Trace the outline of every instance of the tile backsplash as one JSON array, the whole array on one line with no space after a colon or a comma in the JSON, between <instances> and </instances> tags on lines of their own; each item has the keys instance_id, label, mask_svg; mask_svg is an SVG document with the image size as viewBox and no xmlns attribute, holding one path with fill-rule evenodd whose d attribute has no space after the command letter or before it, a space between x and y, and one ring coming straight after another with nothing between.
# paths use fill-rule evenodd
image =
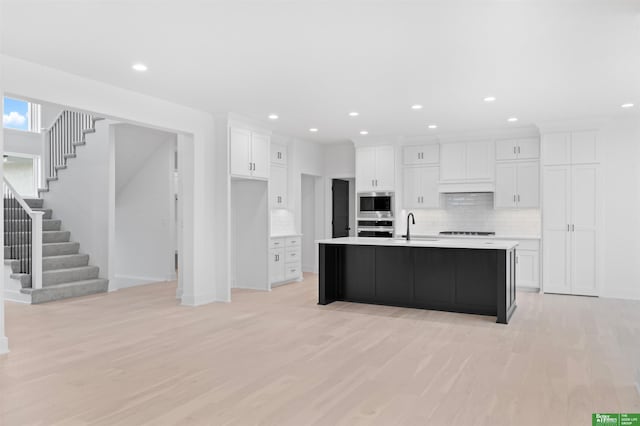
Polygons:
<instances>
[{"instance_id":1,"label":"tile backsplash","mask_svg":"<svg viewBox=\"0 0 640 426\"><path fill-rule=\"evenodd\" d=\"M494 193L449 193L440 195L442 209L412 210L415 216L416 224L412 226L412 233L417 234L436 234L441 231L484 231L495 232L499 235L539 236L541 232L541 215L539 209L494 209ZM404 209L396 222L398 233L404 233L406 228L406 216L409 212Z\"/></svg>"},{"instance_id":2,"label":"tile backsplash","mask_svg":"<svg viewBox=\"0 0 640 426\"><path fill-rule=\"evenodd\" d=\"M288 235L295 234L295 220L293 212L289 210L281 209L275 209L271 211L271 236Z\"/></svg>"}]
</instances>

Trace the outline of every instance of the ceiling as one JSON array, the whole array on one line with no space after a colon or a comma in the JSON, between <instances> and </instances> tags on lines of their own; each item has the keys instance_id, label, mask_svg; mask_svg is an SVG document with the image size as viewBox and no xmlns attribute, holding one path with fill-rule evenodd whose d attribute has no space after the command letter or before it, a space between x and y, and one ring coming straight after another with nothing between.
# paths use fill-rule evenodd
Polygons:
<instances>
[{"instance_id":1,"label":"ceiling","mask_svg":"<svg viewBox=\"0 0 640 426\"><path fill-rule=\"evenodd\" d=\"M453 0L445 1L351 0L224 0L212 1L178 0L2 0L3 9L0 23L3 53L214 113L231 111L265 121L271 112L281 117L272 123L278 132L322 142L332 142L361 138L358 131L369 130L369 137L422 135L523 126L551 120L611 116L640 116L640 0ZM150 68L145 74L131 70L132 63L141 61ZM635 102L636 108L621 109L621 103ZM498 99L491 104L482 101L490 94ZM517 123L506 123L511 115L520 118ZM413 104L423 104L422 110L411 110ZM426 127L433 122L440 127L432 131ZM359 117L348 117L350 111L360 112Z\"/></svg>"}]
</instances>

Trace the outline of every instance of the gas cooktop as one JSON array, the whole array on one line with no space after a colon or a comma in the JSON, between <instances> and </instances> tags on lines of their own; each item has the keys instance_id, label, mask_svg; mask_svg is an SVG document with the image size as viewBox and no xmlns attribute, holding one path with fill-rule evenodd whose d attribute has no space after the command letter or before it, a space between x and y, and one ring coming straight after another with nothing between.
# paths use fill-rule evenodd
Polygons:
<instances>
[{"instance_id":1,"label":"gas cooktop","mask_svg":"<svg viewBox=\"0 0 640 426\"><path fill-rule=\"evenodd\" d=\"M461 235L480 236L494 236L496 232L476 231L442 231L438 234L443 235Z\"/></svg>"}]
</instances>

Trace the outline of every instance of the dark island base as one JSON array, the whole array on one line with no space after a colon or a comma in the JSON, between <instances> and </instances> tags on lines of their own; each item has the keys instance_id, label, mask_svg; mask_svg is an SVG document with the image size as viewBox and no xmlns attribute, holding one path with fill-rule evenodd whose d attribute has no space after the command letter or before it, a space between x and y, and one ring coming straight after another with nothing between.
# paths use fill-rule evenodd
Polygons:
<instances>
[{"instance_id":1,"label":"dark island base","mask_svg":"<svg viewBox=\"0 0 640 426\"><path fill-rule=\"evenodd\" d=\"M515 250L473 249L320 244L320 259L319 304L324 305L337 301L342 301L496 316L498 323L507 324L516 308L515 299Z\"/></svg>"}]
</instances>

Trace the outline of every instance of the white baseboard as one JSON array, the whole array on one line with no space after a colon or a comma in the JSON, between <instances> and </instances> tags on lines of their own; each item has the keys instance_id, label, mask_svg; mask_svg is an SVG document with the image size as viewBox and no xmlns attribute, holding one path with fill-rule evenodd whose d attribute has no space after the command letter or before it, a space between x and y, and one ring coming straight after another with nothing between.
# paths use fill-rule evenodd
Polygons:
<instances>
[{"instance_id":1,"label":"white baseboard","mask_svg":"<svg viewBox=\"0 0 640 426\"><path fill-rule=\"evenodd\" d=\"M3 336L1 337L0 338L0 355L5 354L9 352L8 339L7 337Z\"/></svg>"},{"instance_id":2,"label":"white baseboard","mask_svg":"<svg viewBox=\"0 0 640 426\"><path fill-rule=\"evenodd\" d=\"M110 291L114 291L119 289L123 289L137 286L161 282L172 281L171 277L151 277L129 276L117 275L109 282Z\"/></svg>"},{"instance_id":3,"label":"white baseboard","mask_svg":"<svg viewBox=\"0 0 640 426\"><path fill-rule=\"evenodd\" d=\"M186 306L194 307L212 303L217 302L226 302L221 300L217 300L215 293L211 293L209 294L196 296L188 294L182 294L182 300L181 305Z\"/></svg>"},{"instance_id":4,"label":"white baseboard","mask_svg":"<svg viewBox=\"0 0 640 426\"><path fill-rule=\"evenodd\" d=\"M636 289L636 291L630 290L616 290L612 291L608 291L605 293L600 295L600 297L609 298L628 300L640 300L640 295Z\"/></svg>"},{"instance_id":5,"label":"white baseboard","mask_svg":"<svg viewBox=\"0 0 640 426\"><path fill-rule=\"evenodd\" d=\"M26 294L19 292L10 291L5 289L4 296L4 300L16 303L31 304L31 296L30 294Z\"/></svg>"}]
</instances>

